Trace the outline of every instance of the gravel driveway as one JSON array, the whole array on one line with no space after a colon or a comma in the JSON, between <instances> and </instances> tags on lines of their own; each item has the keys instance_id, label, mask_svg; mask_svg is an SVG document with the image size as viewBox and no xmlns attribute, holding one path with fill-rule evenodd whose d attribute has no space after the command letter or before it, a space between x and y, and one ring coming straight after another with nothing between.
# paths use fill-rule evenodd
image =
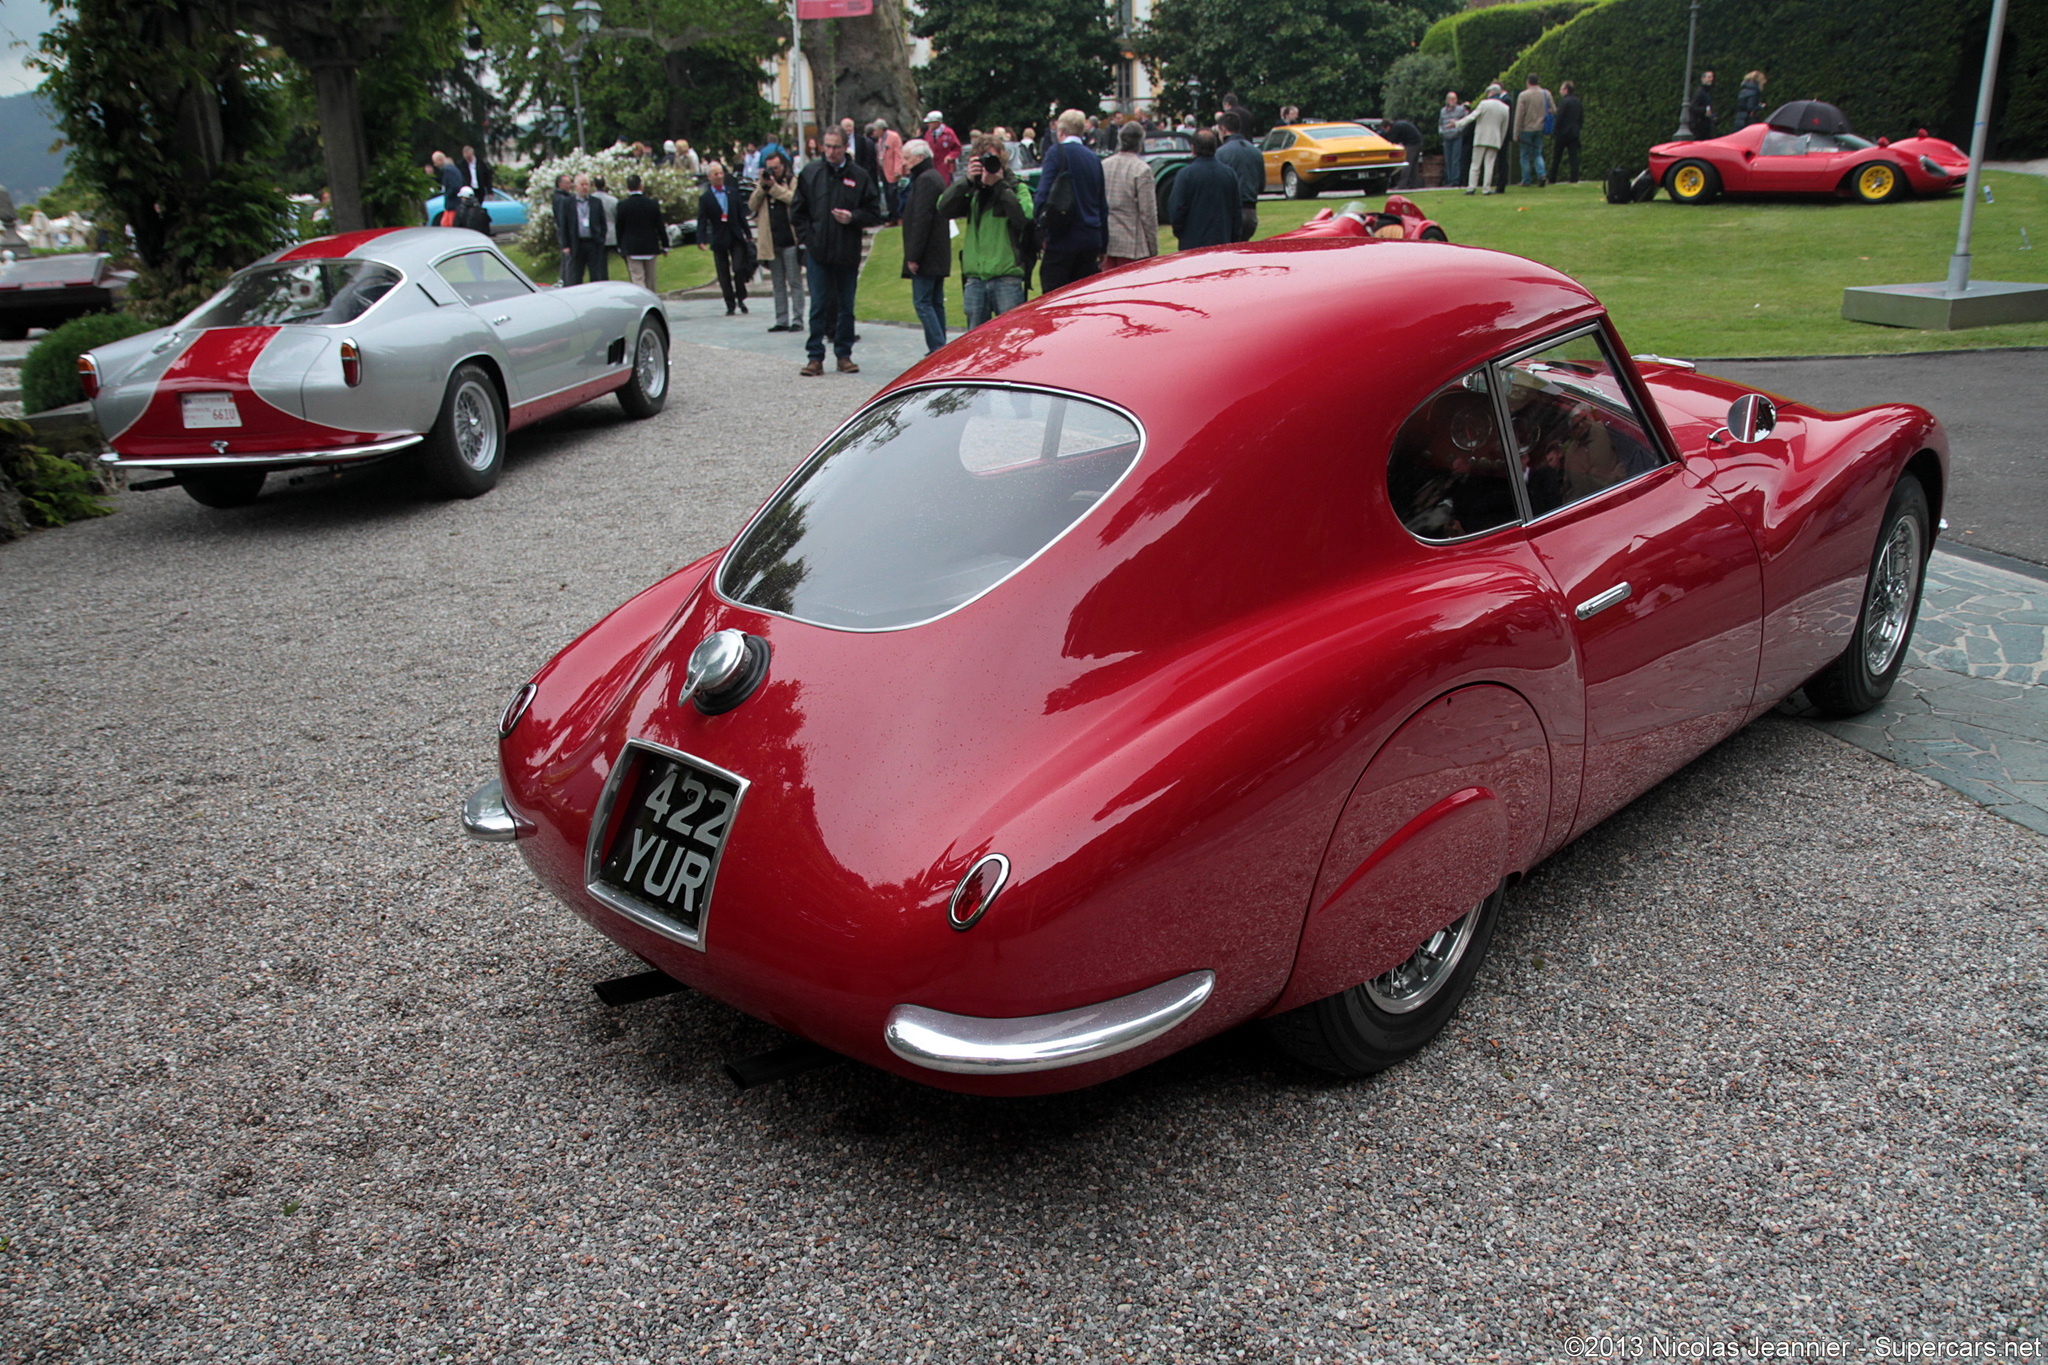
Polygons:
<instances>
[{"instance_id":1,"label":"gravel driveway","mask_svg":"<svg viewBox=\"0 0 2048 1365\"><path fill-rule=\"evenodd\" d=\"M124 495L118 516L0 549L0 801L9 829L0 844L0 1360L1151 1361L1562 1359L1566 1337L1608 1331L1772 1341L2047 1337L2048 841L1792 719L1762 720L1540 870L1510 897L1500 938L1461 1019L1419 1060L1371 1083L1333 1084L1290 1072L1241 1031L1090 1093L1033 1102L970 1101L847 1065L735 1095L718 1064L778 1035L695 994L607 1012L588 985L636 966L539 893L515 854L458 840L454 802L489 770L497 708L534 667L612 604L727 537L778 477L871 388L835 376L797 383L783 360L682 346L676 400L655 422L628 424L602 402L517 437L505 484L472 504L420 501L391 473L278 491L244 512L211 513L173 492Z\"/></svg>"}]
</instances>

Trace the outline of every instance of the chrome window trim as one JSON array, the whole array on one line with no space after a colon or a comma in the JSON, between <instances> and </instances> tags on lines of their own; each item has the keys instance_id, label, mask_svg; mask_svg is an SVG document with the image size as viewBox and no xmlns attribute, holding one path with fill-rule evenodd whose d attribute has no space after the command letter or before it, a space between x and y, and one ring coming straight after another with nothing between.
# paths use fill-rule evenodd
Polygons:
<instances>
[{"instance_id":1,"label":"chrome window trim","mask_svg":"<svg viewBox=\"0 0 2048 1365\"><path fill-rule=\"evenodd\" d=\"M709 911L724 853L730 843L751 785L748 779L694 755L647 739L630 738L616 757L601 793L586 842L585 888L597 901L652 933L701 952L706 951ZM726 834L713 858L705 880L705 899L694 933L668 917L646 907L633 898L603 883L598 876L604 853L602 841L626 773L632 765L630 751L636 747L704 769L736 784L738 790Z\"/></svg>"},{"instance_id":2,"label":"chrome window trim","mask_svg":"<svg viewBox=\"0 0 2048 1365\"><path fill-rule=\"evenodd\" d=\"M887 390L865 403L829 434L773 491L726 547L709 579L717 600L737 608L822 629L855 634L882 634L919 628L959 612L1015 578L1093 517L1138 469L1149 449L1149 434L1143 422L1127 408L1111 400L1073 390L1014 381L945 379L924 381ZM1130 422L1138 434L1138 449L1123 472L1107 487L1093 505L1031 555L976 594L935 615L900 625L876 627L854 627L821 622L740 601L723 592L722 577L732 552L792 483L803 477L824 450L874 405L922 390L964 387L1025 391L1086 402L1114 411Z\"/></svg>"},{"instance_id":3,"label":"chrome window trim","mask_svg":"<svg viewBox=\"0 0 2048 1365\"><path fill-rule=\"evenodd\" d=\"M455 283L439 273L441 265L460 256L480 253L494 256L511 271L513 277L526 286L530 294L541 292L540 288L491 242L480 244L465 244L429 259L429 268L453 290ZM457 302L474 310L477 306L462 298L457 290Z\"/></svg>"},{"instance_id":4,"label":"chrome window trim","mask_svg":"<svg viewBox=\"0 0 2048 1365\"><path fill-rule=\"evenodd\" d=\"M415 281L402 266L378 256L341 256L308 258L297 261L286 262L276 257L256 262L235 273L221 289L167 329L173 332L216 330L212 327L188 326L190 319L213 307L243 273L275 265L316 264L354 262L377 265L395 272L399 277L398 282L374 301L361 313L346 322L263 324L233 324L237 326L263 326L303 328L320 327L337 328L357 326L369 317L388 300L404 291L404 285Z\"/></svg>"}]
</instances>

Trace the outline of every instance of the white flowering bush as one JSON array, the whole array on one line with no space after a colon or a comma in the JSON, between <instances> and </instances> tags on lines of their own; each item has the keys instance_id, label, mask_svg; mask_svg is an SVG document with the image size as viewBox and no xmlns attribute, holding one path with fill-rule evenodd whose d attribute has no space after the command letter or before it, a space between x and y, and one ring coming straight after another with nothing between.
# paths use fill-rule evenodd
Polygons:
<instances>
[{"instance_id":1,"label":"white flowering bush","mask_svg":"<svg viewBox=\"0 0 2048 1365\"><path fill-rule=\"evenodd\" d=\"M694 217L699 192L697 176L683 167L658 165L651 160L637 159L621 149L605 149L594 152L575 152L542 162L531 170L526 198L529 219L520 236L520 246L530 254L546 257L559 251L552 211L553 189L558 176L586 174L606 180L607 192L621 199L627 196L626 177L636 173L643 178L643 191L657 200L671 222Z\"/></svg>"}]
</instances>

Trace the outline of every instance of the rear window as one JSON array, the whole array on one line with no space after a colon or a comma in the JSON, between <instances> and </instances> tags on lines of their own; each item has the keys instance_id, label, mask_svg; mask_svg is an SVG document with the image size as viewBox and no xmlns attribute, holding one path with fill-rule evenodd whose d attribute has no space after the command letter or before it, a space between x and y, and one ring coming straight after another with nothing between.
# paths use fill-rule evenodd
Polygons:
<instances>
[{"instance_id":1,"label":"rear window","mask_svg":"<svg viewBox=\"0 0 2048 1365\"><path fill-rule=\"evenodd\" d=\"M186 328L252 326L344 324L353 321L402 281L399 271L377 262L346 259L342 260L281 262L251 268L232 280L220 295L181 325Z\"/></svg>"},{"instance_id":2,"label":"rear window","mask_svg":"<svg viewBox=\"0 0 2048 1365\"><path fill-rule=\"evenodd\" d=\"M757 517L731 549L720 572L719 589L730 600L824 626L861 630L897 629L936 619L980 596L1014 573L1083 517L1129 470L1139 454L1142 436L1132 419L1107 406L1067 395L987 386L950 386L906 391L867 408L819 451Z\"/></svg>"},{"instance_id":3,"label":"rear window","mask_svg":"<svg viewBox=\"0 0 2048 1365\"><path fill-rule=\"evenodd\" d=\"M1361 139L1372 135L1371 130L1359 125L1345 124L1311 127L1303 130L1304 135L1319 141L1349 139Z\"/></svg>"}]
</instances>

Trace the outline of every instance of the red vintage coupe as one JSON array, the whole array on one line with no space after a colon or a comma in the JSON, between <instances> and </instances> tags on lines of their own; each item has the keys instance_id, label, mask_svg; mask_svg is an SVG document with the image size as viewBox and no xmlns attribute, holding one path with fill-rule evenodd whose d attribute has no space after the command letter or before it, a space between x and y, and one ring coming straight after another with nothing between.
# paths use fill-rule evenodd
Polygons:
<instances>
[{"instance_id":1,"label":"red vintage coupe","mask_svg":"<svg viewBox=\"0 0 2048 1365\"><path fill-rule=\"evenodd\" d=\"M1418 206L1405 195L1389 195L1381 211L1372 210L1362 201L1351 201L1340 210L1322 209L1299 228L1276 236L1294 238L1324 237L1447 242L1448 238L1441 225L1426 217Z\"/></svg>"},{"instance_id":2,"label":"red vintage coupe","mask_svg":"<svg viewBox=\"0 0 2048 1365\"><path fill-rule=\"evenodd\" d=\"M1415 1052L1445 1025L1473 980L1510 886L1538 862L1797 689L1835 714L1868 709L1899 672L1948 475L1943 429L1914 406L1825 414L1627 351L1597 300L1563 273L1501 253L1432 244L1299 237L1168 255L1058 290L963 336L893 382L802 462L731 543L627 601L522 685L500 720L499 773L464 804L471 836L514 842L545 887L601 933L668 976L843 1055L943 1088L1010 1095L1088 1086L1253 1019L1298 1059L1341 1075L1378 1071Z\"/></svg>"},{"instance_id":3,"label":"red vintage coupe","mask_svg":"<svg viewBox=\"0 0 2048 1365\"><path fill-rule=\"evenodd\" d=\"M1810 100L1783 105L1765 121L1715 139L1662 143L1649 150L1649 174L1677 203L1706 204L1724 193L1744 195L1832 195L1876 204L1912 193L1934 196L1964 185L1968 172L1968 154L1948 141L1928 136L1924 128L1911 138L1873 142L1852 133L1845 117L1833 106Z\"/></svg>"}]
</instances>

